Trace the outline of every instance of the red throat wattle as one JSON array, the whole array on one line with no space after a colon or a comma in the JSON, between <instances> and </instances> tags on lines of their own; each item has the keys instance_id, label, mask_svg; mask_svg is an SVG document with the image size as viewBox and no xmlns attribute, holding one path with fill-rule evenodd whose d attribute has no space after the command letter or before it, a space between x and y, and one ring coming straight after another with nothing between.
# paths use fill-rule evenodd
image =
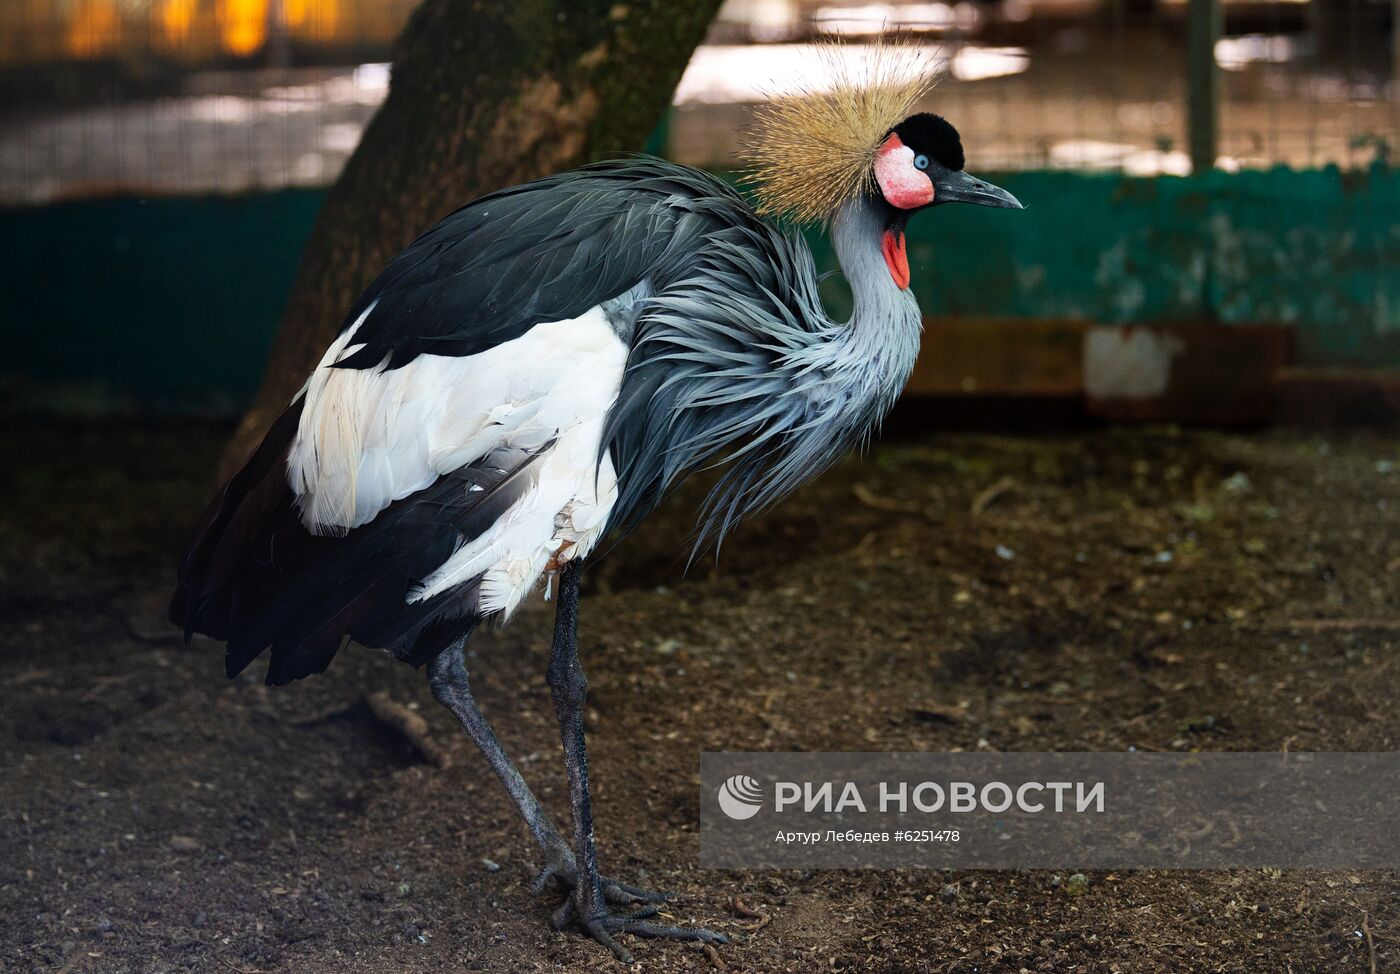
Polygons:
<instances>
[{"instance_id":1,"label":"red throat wattle","mask_svg":"<svg viewBox=\"0 0 1400 974\"><path fill-rule=\"evenodd\" d=\"M885 230L882 241L882 252L892 277L899 288L908 290L910 282L910 272L905 245L905 237L903 231Z\"/></svg>"}]
</instances>

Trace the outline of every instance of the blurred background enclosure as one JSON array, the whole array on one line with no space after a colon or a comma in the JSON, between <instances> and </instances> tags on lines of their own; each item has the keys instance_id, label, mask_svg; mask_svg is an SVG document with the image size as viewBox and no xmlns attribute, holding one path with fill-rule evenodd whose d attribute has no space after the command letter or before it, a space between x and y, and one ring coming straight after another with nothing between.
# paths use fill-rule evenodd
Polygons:
<instances>
[{"instance_id":1,"label":"blurred background enclosure","mask_svg":"<svg viewBox=\"0 0 1400 974\"><path fill-rule=\"evenodd\" d=\"M1400 118L1399 0L968 0L872 4L831 0L729 0L692 60L648 149L687 163L732 171L741 132L764 94L814 83L810 44L834 36L848 40L852 57L881 30L900 28L937 53L941 80L926 106L952 118L964 134L971 169L1001 177L1031 208L1019 222L973 214L946 232L932 219L911 239L916 291L931 316L989 316L1128 324L1181 321L1285 326L1288 363L1316 367L1400 367L1400 183L1390 169ZM336 177L389 88L395 40L415 5L413 0L0 0L0 239L11 253L8 316L26 335L5 369L0 394L9 405L47 410L234 413L250 398L322 192ZM73 288L73 262L81 263L89 286Z\"/></svg>"},{"instance_id":2,"label":"blurred background enclosure","mask_svg":"<svg viewBox=\"0 0 1400 974\"><path fill-rule=\"evenodd\" d=\"M167 192L228 191L326 183L333 179L387 89L393 41L414 6L413 0L0 0L0 74L7 99L0 130L0 200L28 202L114 191ZM1139 175L1190 172L1188 104L1194 77L1187 53L1191 8L1186 0L1021 0L846 4L833 0L730 0L675 95L676 108L661 145L682 162L728 168L751 104L770 91L788 89L812 71L807 43L838 35L859 43L885 28L905 29L938 50L943 81L933 100L939 110L960 122L972 157L983 169L1111 169ZM1225 0L1207 5L1221 21L1212 49L1220 71L1217 163L1223 168L1362 166L1387 159L1400 116L1390 0Z\"/></svg>"}]
</instances>

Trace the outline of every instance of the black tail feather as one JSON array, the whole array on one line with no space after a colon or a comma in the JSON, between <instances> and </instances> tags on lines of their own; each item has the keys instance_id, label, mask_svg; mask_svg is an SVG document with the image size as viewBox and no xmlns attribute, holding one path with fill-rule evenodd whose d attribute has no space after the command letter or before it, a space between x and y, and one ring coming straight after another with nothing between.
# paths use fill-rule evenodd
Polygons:
<instances>
[{"instance_id":1,"label":"black tail feather","mask_svg":"<svg viewBox=\"0 0 1400 974\"><path fill-rule=\"evenodd\" d=\"M267 683L281 684L325 670L347 639L391 651L418 667L474 628L477 621L476 589L480 579L470 579L429 599L408 602L412 587L447 560L456 549L484 531L514 504L533 483L533 461L541 451L499 450L390 505L372 521L338 536L312 534L302 523L286 473L286 459L300 419L299 401L279 417L260 447L207 508L181 569L170 609L171 620L189 635L201 633L227 641L226 670L233 677L270 647Z\"/></svg>"},{"instance_id":2,"label":"black tail feather","mask_svg":"<svg viewBox=\"0 0 1400 974\"><path fill-rule=\"evenodd\" d=\"M284 473L286 457L299 425L303 402L300 398L278 417L256 450L241 469L231 477L206 508L195 529L195 537L179 568L176 590L168 610L169 619L184 630L187 642L196 631L220 640L226 638L232 611L231 592L226 587L235 570L238 552L228 552L225 539L248 537L248 526L268 518L292 494Z\"/></svg>"}]
</instances>

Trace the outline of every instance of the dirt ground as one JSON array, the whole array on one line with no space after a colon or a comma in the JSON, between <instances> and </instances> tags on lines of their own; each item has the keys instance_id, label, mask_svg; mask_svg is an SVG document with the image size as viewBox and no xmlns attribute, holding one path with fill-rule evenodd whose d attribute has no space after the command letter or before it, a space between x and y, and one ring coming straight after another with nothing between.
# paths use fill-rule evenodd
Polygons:
<instances>
[{"instance_id":1,"label":"dirt ground","mask_svg":"<svg viewBox=\"0 0 1400 974\"><path fill-rule=\"evenodd\" d=\"M1400 447L1380 438L1109 429L1060 435L896 434L731 538L720 564L680 570L692 489L591 572L581 618L601 859L611 876L680 893L669 914L727 932L734 942L710 954L686 945L627 940L645 971L1376 972L1400 967L1400 876L1377 872L1089 872L1087 889L1052 872L710 872L697 869L698 755L702 750L1070 749L1393 750L1399 747ZM534 850L500 787L413 670L365 650L346 650L327 675L269 692L254 671L228 682L213 643L183 648L156 611L226 431L217 428L9 427L0 441L0 782L0 972L302 973L620 970L602 947L546 923L557 898L527 893ZM545 684L549 609L534 603L508 629L479 634L470 647L478 697L542 798L564 819L566 788ZM439 770L372 717L365 696L379 689L420 710L454 762Z\"/></svg>"}]
</instances>

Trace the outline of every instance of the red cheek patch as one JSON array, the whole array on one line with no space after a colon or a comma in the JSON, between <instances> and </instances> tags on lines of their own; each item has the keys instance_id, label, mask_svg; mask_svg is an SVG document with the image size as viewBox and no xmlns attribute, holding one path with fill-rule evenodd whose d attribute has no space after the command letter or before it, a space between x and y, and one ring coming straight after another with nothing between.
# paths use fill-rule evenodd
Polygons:
<instances>
[{"instance_id":1,"label":"red cheek patch","mask_svg":"<svg viewBox=\"0 0 1400 974\"><path fill-rule=\"evenodd\" d=\"M885 199L893 206L903 209L914 209L931 203L934 198L934 187L928 175L914 166L915 152L904 144L897 134L891 134L877 152L874 168L876 180Z\"/></svg>"},{"instance_id":2,"label":"red cheek patch","mask_svg":"<svg viewBox=\"0 0 1400 974\"><path fill-rule=\"evenodd\" d=\"M883 235L882 242L882 252L892 277L899 288L907 290L910 283L910 272L905 245L905 238L903 233L892 230L886 230Z\"/></svg>"}]
</instances>

